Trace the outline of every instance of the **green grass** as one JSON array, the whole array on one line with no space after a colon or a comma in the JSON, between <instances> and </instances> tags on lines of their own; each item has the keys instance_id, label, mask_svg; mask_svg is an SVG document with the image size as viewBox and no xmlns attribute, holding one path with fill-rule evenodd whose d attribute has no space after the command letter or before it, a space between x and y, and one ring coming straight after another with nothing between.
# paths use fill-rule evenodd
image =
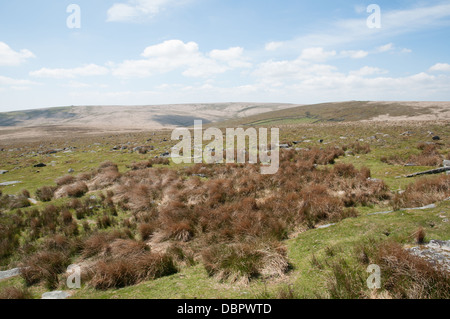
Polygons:
<instances>
[{"instance_id":1,"label":"green grass","mask_svg":"<svg viewBox=\"0 0 450 319\"><path fill-rule=\"evenodd\" d=\"M347 219L329 228L309 230L285 242L288 248L288 256L293 268L283 280L267 281L257 280L247 285L236 285L218 282L214 278L210 278L201 264L183 269L177 274L122 289L106 291L97 291L86 286L74 294L73 298L80 299L176 299L185 298L189 299L210 298L242 299L267 297L274 298L281 289L289 285L303 298L313 298L326 295L326 275L330 272L326 266L321 270L311 265L311 261L313 254L320 260L330 260L342 257L351 263L355 245L365 242L370 238L377 240L393 240L408 245L414 245L414 240L411 235L421 226L426 230L426 239L448 240L450 232L450 223L445 223L439 216L442 211L448 212L450 208L450 201L438 204L437 208L421 211L405 211L382 215L375 215L367 216L366 212L355 218ZM336 255L331 257L326 254L330 249L334 251Z\"/></svg>"},{"instance_id":2,"label":"green grass","mask_svg":"<svg viewBox=\"0 0 450 319\"><path fill-rule=\"evenodd\" d=\"M201 263L190 267L183 267L179 273L118 290L100 291L84 286L73 295L74 299L141 298L256 298L261 297L276 298L280 290L291 284L298 296L309 298L326 295L326 278L331 269L325 265L321 270L311 264L313 254L322 262L342 257L351 264L355 246L372 238L380 240L393 240L406 245L414 244L411 234L422 226L426 231L426 240L434 239L449 240L450 224L438 216L450 212L450 200L438 204L437 208L420 211L404 211L383 215L367 215L373 212L391 210L385 205L370 207L358 207L359 217L344 220L329 228L308 230L284 242L288 249L288 258L293 268L284 278L264 281L259 278L247 285L238 285L219 281L209 276ZM385 164L379 159L383 156L400 155L405 158L421 152L416 148L418 143L430 141L429 130L442 137L450 136L450 126L429 123L425 126L407 123L387 126L382 123L367 125L355 123L311 124L312 118L258 118L252 125L281 125L281 141L311 140L293 147L325 147L329 145L342 146L363 138L361 144L370 143L371 153L339 158L337 162L351 163L358 168L365 166L371 169L372 177L384 180L393 191L404 189L418 178L408 179L400 176L429 169L431 167L409 167ZM0 152L1 168L10 172L0 176L0 182L16 180L24 182L13 186L2 187L3 193L14 194L26 188L34 195L35 190L44 185L54 185L55 179L66 174L69 168L75 169L75 175L97 168L101 162L108 160L117 163L121 172L127 172L129 163L147 160L168 150L177 143L171 141L161 142L163 138L171 139L167 131L154 136L146 132L138 134L112 134L88 137L78 140L46 141L45 149L62 148L69 145L79 147L71 153L59 153L51 155L35 155L26 153L37 148L36 144L29 146L24 141L22 150ZM112 146L124 144L129 141L141 145L154 145L157 149L145 155L123 151L111 151ZM21 287L24 283L20 277L0 281L0 290L9 286ZM450 144L444 139L441 143L442 156L450 152ZM45 291L45 287L37 286L32 288L33 295L37 298ZM415 132L411 137L403 137L399 135L407 130ZM42 162L48 164L45 168L33 168L33 164ZM119 211L118 221L129 216L123 211ZM172 169L177 170L190 165L183 164L178 166L171 164ZM51 202L56 205L63 203L66 198ZM371 141L370 137L376 135L379 139ZM325 146L316 141L323 138ZM147 137L152 137L153 141L146 143ZM334 256L330 256L330 251L334 251ZM19 147L10 145L6 148ZM95 215L90 220L95 221Z\"/></svg>"}]
</instances>

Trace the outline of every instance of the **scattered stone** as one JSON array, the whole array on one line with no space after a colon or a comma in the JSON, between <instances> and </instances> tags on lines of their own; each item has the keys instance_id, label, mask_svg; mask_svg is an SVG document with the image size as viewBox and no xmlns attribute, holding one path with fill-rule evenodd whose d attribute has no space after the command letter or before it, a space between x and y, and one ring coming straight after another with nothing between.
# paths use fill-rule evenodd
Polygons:
<instances>
[{"instance_id":1,"label":"scattered stone","mask_svg":"<svg viewBox=\"0 0 450 319\"><path fill-rule=\"evenodd\" d=\"M403 166L407 167L411 167L418 166L414 163L408 163Z\"/></svg>"},{"instance_id":2,"label":"scattered stone","mask_svg":"<svg viewBox=\"0 0 450 319\"><path fill-rule=\"evenodd\" d=\"M196 176L201 178L205 178L208 177L204 174L192 174L192 176Z\"/></svg>"},{"instance_id":3,"label":"scattered stone","mask_svg":"<svg viewBox=\"0 0 450 319\"><path fill-rule=\"evenodd\" d=\"M450 167L450 160L444 160L443 162L443 166L446 167ZM446 174L449 175L450 175L450 171L447 171Z\"/></svg>"},{"instance_id":4,"label":"scattered stone","mask_svg":"<svg viewBox=\"0 0 450 319\"><path fill-rule=\"evenodd\" d=\"M337 224L333 223L332 224L328 224L316 227L318 228L316 229L323 229L328 228Z\"/></svg>"},{"instance_id":5,"label":"scattered stone","mask_svg":"<svg viewBox=\"0 0 450 319\"><path fill-rule=\"evenodd\" d=\"M2 280L14 277L20 275L20 268L15 268L10 270L4 271L0 271L0 280Z\"/></svg>"},{"instance_id":6,"label":"scattered stone","mask_svg":"<svg viewBox=\"0 0 450 319\"><path fill-rule=\"evenodd\" d=\"M47 166L47 165L43 163L40 163L35 165L32 167L38 168L42 168Z\"/></svg>"},{"instance_id":7,"label":"scattered stone","mask_svg":"<svg viewBox=\"0 0 450 319\"><path fill-rule=\"evenodd\" d=\"M436 266L440 266L444 269L450 272L450 241L431 240L427 245L418 246L408 249L409 252L414 255L424 259Z\"/></svg>"},{"instance_id":8,"label":"scattered stone","mask_svg":"<svg viewBox=\"0 0 450 319\"><path fill-rule=\"evenodd\" d=\"M436 208L436 205L434 204L429 204L431 205L427 205L422 207L411 208L401 209L404 210L421 210L432 209Z\"/></svg>"},{"instance_id":9,"label":"scattered stone","mask_svg":"<svg viewBox=\"0 0 450 319\"><path fill-rule=\"evenodd\" d=\"M169 152L165 152L160 155L162 157L169 157L170 155L170 153Z\"/></svg>"},{"instance_id":10,"label":"scattered stone","mask_svg":"<svg viewBox=\"0 0 450 319\"><path fill-rule=\"evenodd\" d=\"M392 211L388 211L378 212L366 214L369 216L376 215L380 215L389 214L395 211L390 210Z\"/></svg>"},{"instance_id":11,"label":"scattered stone","mask_svg":"<svg viewBox=\"0 0 450 319\"><path fill-rule=\"evenodd\" d=\"M54 291L52 292L47 292L43 294L41 299L66 299L70 297L71 295L70 293L63 291Z\"/></svg>"},{"instance_id":12,"label":"scattered stone","mask_svg":"<svg viewBox=\"0 0 450 319\"><path fill-rule=\"evenodd\" d=\"M278 146L282 149L288 149L291 147L287 144L281 144Z\"/></svg>"},{"instance_id":13,"label":"scattered stone","mask_svg":"<svg viewBox=\"0 0 450 319\"><path fill-rule=\"evenodd\" d=\"M70 174L75 172L74 169L70 168L68 171L69 175Z\"/></svg>"},{"instance_id":14,"label":"scattered stone","mask_svg":"<svg viewBox=\"0 0 450 319\"><path fill-rule=\"evenodd\" d=\"M354 156L354 154L352 150L347 150L346 152L345 150L345 155L348 156Z\"/></svg>"},{"instance_id":15,"label":"scattered stone","mask_svg":"<svg viewBox=\"0 0 450 319\"><path fill-rule=\"evenodd\" d=\"M32 198L28 198L28 200L31 204L36 205L38 204L38 201L37 200Z\"/></svg>"},{"instance_id":16,"label":"scattered stone","mask_svg":"<svg viewBox=\"0 0 450 319\"><path fill-rule=\"evenodd\" d=\"M438 141L442 139L438 136L434 136L432 139L435 141Z\"/></svg>"},{"instance_id":17,"label":"scattered stone","mask_svg":"<svg viewBox=\"0 0 450 319\"><path fill-rule=\"evenodd\" d=\"M2 175L8 173L8 170L0 170L0 175Z\"/></svg>"},{"instance_id":18,"label":"scattered stone","mask_svg":"<svg viewBox=\"0 0 450 319\"><path fill-rule=\"evenodd\" d=\"M6 186L18 184L23 182L19 181L12 181L10 182L6 182L0 183L0 186Z\"/></svg>"}]
</instances>

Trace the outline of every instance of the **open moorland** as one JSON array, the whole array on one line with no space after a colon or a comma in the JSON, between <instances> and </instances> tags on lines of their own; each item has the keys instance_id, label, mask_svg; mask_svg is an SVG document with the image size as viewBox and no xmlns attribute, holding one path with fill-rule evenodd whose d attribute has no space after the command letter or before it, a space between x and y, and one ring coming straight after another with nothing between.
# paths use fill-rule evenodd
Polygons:
<instances>
[{"instance_id":1,"label":"open moorland","mask_svg":"<svg viewBox=\"0 0 450 319\"><path fill-rule=\"evenodd\" d=\"M413 177L408 175L442 167L445 160L450 160L450 103L386 102L348 102L284 108L268 113L260 112L227 118L220 122L215 118L208 119L215 127L280 127L280 170L274 175L261 175L258 164L174 164L169 154L176 141L171 140L172 130L159 126L154 129L83 126L80 121L69 127L54 119L46 127L31 119L28 126L11 124L0 131L0 272L20 268L16 275L0 280L0 298L41 298L43 293L56 290L66 292L74 299L97 298L284 298L396 298L450 298L450 176L445 173ZM77 265L81 270L81 289L71 289L66 286L68 265ZM371 289L367 287L368 266L375 264L381 268L381 289ZM191 126L196 115L183 114L191 120Z\"/></svg>"}]
</instances>

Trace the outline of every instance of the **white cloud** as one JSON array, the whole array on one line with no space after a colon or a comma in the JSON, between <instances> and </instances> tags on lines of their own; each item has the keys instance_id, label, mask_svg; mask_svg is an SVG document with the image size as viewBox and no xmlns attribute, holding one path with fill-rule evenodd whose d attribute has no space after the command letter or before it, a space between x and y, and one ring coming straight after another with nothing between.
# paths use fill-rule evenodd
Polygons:
<instances>
[{"instance_id":1,"label":"white cloud","mask_svg":"<svg viewBox=\"0 0 450 319\"><path fill-rule=\"evenodd\" d=\"M18 79L9 78L11 77L0 76L0 85L13 86L23 86L35 84L37 83L28 80Z\"/></svg>"},{"instance_id":2,"label":"white cloud","mask_svg":"<svg viewBox=\"0 0 450 319\"><path fill-rule=\"evenodd\" d=\"M429 69L429 71L436 72L450 72L450 64L444 63L438 63L434 65Z\"/></svg>"},{"instance_id":3,"label":"white cloud","mask_svg":"<svg viewBox=\"0 0 450 319\"><path fill-rule=\"evenodd\" d=\"M252 66L251 63L247 62L245 57L243 55L244 49L240 47L234 47L226 50L212 50L208 55L213 59L222 62L226 62L232 68L247 68Z\"/></svg>"},{"instance_id":4,"label":"white cloud","mask_svg":"<svg viewBox=\"0 0 450 319\"><path fill-rule=\"evenodd\" d=\"M189 42L185 44L185 43L179 40L169 40L159 44L147 47L142 54L143 57L151 58L152 57L176 58L183 56L192 56L197 54L199 50L198 44L194 42Z\"/></svg>"},{"instance_id":5,"label":"white cloud","mask_svg":"<svg viewBox=\"0 0 450 319\"><path fill-rule=\"evenodd\" d=\"M360 69L355 71L352 71L348 74L352 75L361 76L375 75L378 74L384 74L388 73L388 71L378 68L374 67L364 66L364 67Z\"/></svg>"},{"instance_id":6,"label":"white cloud","mask_svg":"<svg viewBox=\"0 0 450 319\"><path fill-rule=\"evenodd\" d=\"M107 21L112 22L119 22L132 21L136 19L143 18L151 18L158 14L166 7L181 1L171 0L130 0L125 3L115 3L112 7L108 9L107 14Z\"/></svg>"},{"instance_id":7,"label":"white cloud","mask_svg":"<svg viewBox=\"0 0 450 319\"><path fill-rule=\"evenodd\" d=\"M318 47L314 47L312 48L308 48L303 50L301 55L300 58L305 60L316 61L324 61L331 57L332 57L336 55L336 51L325 51L324 48Z\"/></svg>"},{"instance_id":8,"label":"white cloud","mask_svg":"<svg viewBox=\"0 0 450 319\"><path fill-rule=\"evenodd\" d=\"M33 58L36 56L30 51L25 49L21 50L18 52L13 50L10 46L3 42L0 42L0 66L17 66L21 64L27 60L28 59Z\"/></svg>"},{"instance_id":9,"label":"white cloud","mask_svg":"<svg viewBox=\"0 0 450 319\"><path fill-rule=\"evenodd\" d=\"M183 69L182 74L188 77L206 77L226 72L226 71L238 68L245 68L251 66L243 56L243 49L239 47L230 48L226 50L214 50L206 55L200 51L197 43L193 42L184 43L182 40L169 40L159 44L147 47L141 55L147 59L133 60L127 60L117 65L113 65L113 75L126 78L139 77L146 77L158 74L167 73L177 69Z\"/></svg>"},{"instance_id":10,"label":"white cloud","mask_svg":"<svg viewBox=\"0 0 450 319\"><path fill-rule=\"evenodd\" d=\"M412 53L412 50L407 48L403 48L401 51L401 53Z\"/></svg>"},{"instance_id":11,"label":"white cloud","mask_svg":"<svg viewBox=\"0 0 450 319\"><path fill-rule=\"evenodd\" d=\"M368 56L369 52L362 50L349 50L345 51L341 51L341 56L345 57L349 57L353 59L360 59Z\"/></svg>"},{"instance_id":12,"label":"white cloud","mask_svg":"<svg viewBox=\"0 0 450 319\"><path fill-rule=\"evenodd\" d=\"M69 69L59 68L51 69L47 68L43 68L39 70L30 72L30 76L34 77L45 78L53 78L57 79L68 78L74 78L80 76L94 76L105 75L109 73L109 70L105 67L99 66L95 64L89 64L84 66L76 68Z\"/></svg>"},{"instance_id":13,"label":"white cloud","mask_svg":"<svg viewBox=\"0 0 450 319\"><path fill-rule=\"evenodd\" d=\"M238 59L242 56L243 52L243 48L239 47L234 47L227 50L212 50L209 54L210 57L217 60L228 61Z\"/></svg>"},{"instance_id":14,"label":"white cloud","mask_svg":"<svg viewBox=\"0 0 450 319\"><path fill-rule=\"evenodd\" d=\"M394 46L393 43L389 43L385 45L383 45L377 48L377 51L381 53L386 52L393 50Z\"/></svg>"},{"instance_id":15,"label":"white cloud","mask_svg":"<svg viewBox=\"0 0 450 319\"><path fill-rule=\"evenodd\" d=\"M270 42L265 45L265 50L268 51L274 51L278 49L283 46L283 42Z\"/></svg>"},{"instance_id":16,"label":"white cloud","mask_svg":"<svg viewBox=\"0 0 450 319\"><path fill-rule=\"evenodd\" d=\"M29 80L19 79L9 78L11 77L0 76L0 91L13 90L17 91L21 91L30 89L30 86L40 84Z\"/></svg>"},{"instance_id":17,"label":"white cloud","mask_svg":"<svg viewBox=\"0 0 450 319\"><path fill-rule=\"evenodd\" d=\"M345 19L336 21L332 20L329 24L322 24L318 25L317 30L300 36L291 40L283 42L283 49L289 51L298 50L298 48L322 46L326 43L328 47L334 47L345 44L354 43L382 41L400 35L427 29L432 29L444 25L448 25L450 16L450 3L442 3L426 6L415 6L411 9L399 10L382 10L382 29L369 29L367 26L367 14L363 17L354 19Z\"/></svg>"}]
</instances>

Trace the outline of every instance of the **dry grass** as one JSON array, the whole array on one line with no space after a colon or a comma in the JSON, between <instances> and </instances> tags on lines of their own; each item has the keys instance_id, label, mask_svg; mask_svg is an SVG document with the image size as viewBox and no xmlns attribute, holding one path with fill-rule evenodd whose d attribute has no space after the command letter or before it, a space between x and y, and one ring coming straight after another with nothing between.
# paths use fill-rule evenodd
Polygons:
<instances>
[{"instance_id":1,"label":"dry grass","mask_svg":"<svg viewBox=\"0 0 450 319\"><path fill-rule=\"evenodd\" d=\"M227 280L232 282L241 281L247 282L256 277L261 276L278 276L282 275L288 271L289 267L286 257L286 252L281 248L268 246L264 247L260 247L256 244L246 244L236 243L227 245L216 245L206 249L202 253L202 259L208 274L222 280Z\"/></svg>"},{"instance_id":2,"label":"dry grass","mask_svg":"<svg viewBox=\"0 0 450 319\"><path fill-rule=\"evenodd\" d=\"M384 289L388 291L391 296L396 299L446 299L450 298L450 274L436 265L432 265L423 259L412 255L407 252L397 243L388 242L379 246L376 259L382 269L384 280L382 284Z\"/></svg>"},{"instance_id":3,"label":"dry grass","mask_svg":"<svg viewBox=\"0 0 450 319\"><path fill-rule=\"evenodd\" d=\"M100 260L94 267L94 275L90 282L90 283L95 289L104 290L116 288L121 288L139 283L140 281L154 279L172 274L178 272L171 257L165 254L159 254L147 252L138 254L134 250L132 255L127 256L127 258L121 257L110 260Z\"/></svg>"},{"instance_id":4,"label":"dry grass","mask_svg":"<svg viewBox=\"0 0 450 319\"><path fill-rule=\"evenodd\" d=\"M0 300L18 300L33 299L32 295L28 289L24 288L10 287L8 287L3 289L0 293Z\"/></svg>"},{"instance_id":5,"label":"dry grass","mask_svg":"<svg viewBox=\"0 0 450 319\"><path fill-rule=\"evenodd\" d=\"M446 199L450 196L450 176L442 175L441 176L431 177L425 177L418 180L415 183L408 185L404 193L395 195L391 202L391 204L395 210L402 208L420 207Z\"/></svg>"},{"instance_id":6,"label":"dry grass","mask_svg":"<svg viewBox=\"0 0 450 319\"><path fill-rule=\"evenodd\" d=\"M355 255L362 268L351 266L347 261L341 258L331 264L331 273L328 278L328 293L331 298L342 299L378 298L389 299L448 299L450 295L450 274L438 265L431 264L422 258L412 255L399 244L391 241L376 243L372 241L368 244L362 244L355 249ZM375 264L381 267L381 289L376 292L368 290L366 282L367 274L364 269L370 264Z\"/></svg>"},{"instance_id":7,"label":"dry grass","mask_svg":"<svg viewBox=\"0 0 450 319\"><path fill-rule=\"evenodd\" d=\"M35 194L37 199L44 202L47 202L52 200L54 195L55 189L56 188L48 186L44 186L38 189L37 189Z\"/></svg>"},{"instance_id":8,"label":"dry grass","mask_svg":"<svg viewBox=\"0 0 450 319\"><path fill-rule=\"evenodd\" d=\"M76 180L76 178L74 176L70 175L66 175L64 176L59 178L55 181L58 187L60 187L66 185L73 184Z\"/></svg>"},{"instance_id":9,"label":"dry grass","mask_svg":"<svg viewBox=\"0 0 450 319\"><path fill-rule=\"evenodd\" d=\"M58 284L58 275L64 272L69 264L66 256L60 252L42 251L27 258L21 267L22 267L21 275L28 287L31 286L44 280L46 285L50 290L56 288Z\"/></svg>"}]
</instances>

